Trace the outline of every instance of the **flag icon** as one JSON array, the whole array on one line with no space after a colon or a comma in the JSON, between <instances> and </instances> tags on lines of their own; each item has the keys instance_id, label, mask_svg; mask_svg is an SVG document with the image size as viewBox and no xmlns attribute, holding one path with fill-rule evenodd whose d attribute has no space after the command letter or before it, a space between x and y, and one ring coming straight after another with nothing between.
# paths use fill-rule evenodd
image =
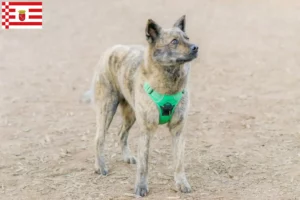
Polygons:
<instances>
[{"instance_id":1,"label":"flag icon","mask_svg":"<svg viewBox=\"0 0 300 200\"><path fill-rule=\"evenodd\" d=\"M2 28L5 29L41 29L42 27L42 2L2 2Z\"/></svg>"}]
</instances>

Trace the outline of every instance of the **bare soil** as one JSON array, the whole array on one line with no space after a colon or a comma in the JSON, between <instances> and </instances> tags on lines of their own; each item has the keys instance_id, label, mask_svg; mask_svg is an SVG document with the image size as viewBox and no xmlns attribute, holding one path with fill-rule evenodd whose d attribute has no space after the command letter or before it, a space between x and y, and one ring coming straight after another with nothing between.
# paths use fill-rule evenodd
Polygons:
<instances>
[{"instance_id":1,"label":"bare soil","mask_svg":"<svg viewBox=\"0 0 300 200\"><path fill-rule=\"evenodd\" d=\"M0 200L25 200L82 199L121 200L132 199L136 166L123 163L118 142L118 132L122 121L118 112L107 136L107 159L110 170L109 176L103 177L93 173L95 121L94 112L90 106L80 102L80 97L89 87L94 68L102 52L107 48L116 44L146 44L144 30L147 19L152 18L164 27L169 27L183 14L187 14L187 32L192 41L200 45L200 57L193 64L189 85L192 92L186 147L186 170L193 192L189 194L182 194L174 191L171 153L170 146L170 135L165 127L160 128L151 143L149 195L145 199L189 199L295 200L300 198L300 39L300 1L292 0L285 1L281 0L213 0L209 1L199 0L174 1L168 0L123 0L115 1L93 0L86 1L64 0L43 1L43 30L0 30ZM136 124L131 131L129 140L131 148L135 153L139 132Z\"/></svg>"}]
</instances>

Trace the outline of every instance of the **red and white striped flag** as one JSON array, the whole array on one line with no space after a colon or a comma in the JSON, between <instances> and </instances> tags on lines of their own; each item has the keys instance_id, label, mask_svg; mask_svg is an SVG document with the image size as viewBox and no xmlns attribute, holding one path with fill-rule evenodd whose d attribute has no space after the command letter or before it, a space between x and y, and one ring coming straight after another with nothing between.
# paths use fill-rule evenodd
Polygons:
<instances>
[{"instance_id":1,"label":"red and white striped flag","mask_svg":"<svg viewBox=\"0 0 300 200\"><path fill-rule=\"evenodd\" d=\"M2 28L5 29L41 29L42 27L42 2L2 2Z\"/></svg>"}]
</instances>

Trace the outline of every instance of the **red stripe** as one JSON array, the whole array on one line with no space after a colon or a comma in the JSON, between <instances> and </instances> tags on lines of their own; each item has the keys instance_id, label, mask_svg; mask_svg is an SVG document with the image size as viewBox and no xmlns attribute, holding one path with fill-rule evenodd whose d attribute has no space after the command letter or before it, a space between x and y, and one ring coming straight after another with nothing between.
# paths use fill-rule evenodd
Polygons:
<instances>
[{"instance_id":1,"label":"red stripe","mask_svg":"<svg viewBox=\"0 0 300 200\"><path fill-rule=\"evenodd\" d=\"M42 15L29 15L29 19L42 19Z\"/></svg>"},{"instance_id":2,"label":"red stripe","mask_svg":"<svg viewBox=\"0 0 300 200\"><path fill-rule=\"evenodd\" d=\"M5 4L5 2L2 2L3 7Z\"/></svg>"},{"instance_id":3,"label":"red stripe","mask_svg":"<svg viewBox=\"0 0 300 200\"><path fill-rule=\"evenodd\" d=\"M9 5L16 6L39 6L40 5L41 7L42 3L43 2L9 2Z\"/></svg>"},{"instance_id":4,"label":"red stripe","mask_svg":"<svg viewBox=\"0 0 300 200\"><path fill-rule=\"evenodd\" d=\"M2 22L2 25L5 26L5 22Z\"/></svg>"},{"instance_id":5,"label":"red stripe","mask_svg":"<svg viewBox=\"0 0 300 200\"><path fill-rule=\"evenodd\" d=\"M38 26L42 26L42 22L9 22L10 27L11 26L25 25L32 26L36 26L34 25Z\"/></svg>"},{"instance_id":6,"label":"red stripe","mask_svg":"<svg viewBox=\"0 0 300 200\"><path fill-rule=\"evenodd\" d=\"M29 9L29 12L42 12L42 9Z\"/></svg>"}]
</instances>

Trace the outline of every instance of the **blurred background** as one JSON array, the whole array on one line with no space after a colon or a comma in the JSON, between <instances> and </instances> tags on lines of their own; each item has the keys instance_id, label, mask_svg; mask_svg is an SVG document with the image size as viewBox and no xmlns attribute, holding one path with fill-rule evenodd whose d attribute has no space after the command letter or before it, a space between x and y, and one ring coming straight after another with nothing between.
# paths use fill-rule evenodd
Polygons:
<instances>
[{"instance_id":1,"label":"blurred background","mask_svg":"<svg viewBox=\"0 0 300 200\"><path fill-rule=\"evenodd\" d=\"M165 28L171 27L178 18L185 14L187 33L191 40L200 46L200 57L192 63L190 82L191 98L186 147L186 172L193 190L192 194L183 194L174 192L170 136L166 128L160 128L151 143L149 193L147 199L298 199L300 195L300 137L299 133L300 109L300 2L295 0L213 0L209 1L199 0L174 1L168 0L121 0L115 1L93 0L80 1L74 0L52 0L43 2L43 30L0 30L0 199L102 199L132 199L136 166L123 163L117 135L121 124L121 119L118 112L111 126L107 138L106 152L110 175L106 177L99 176L93 173L95 122L95 116L91 106L80 102L81 95L89 88L94 68L101 54L107 48L116 44L147 44L144 33L146 23L149 17ZM129 143L135 155L139 127L135 125L130 134Z\"/></svg>"}]
</instances>

